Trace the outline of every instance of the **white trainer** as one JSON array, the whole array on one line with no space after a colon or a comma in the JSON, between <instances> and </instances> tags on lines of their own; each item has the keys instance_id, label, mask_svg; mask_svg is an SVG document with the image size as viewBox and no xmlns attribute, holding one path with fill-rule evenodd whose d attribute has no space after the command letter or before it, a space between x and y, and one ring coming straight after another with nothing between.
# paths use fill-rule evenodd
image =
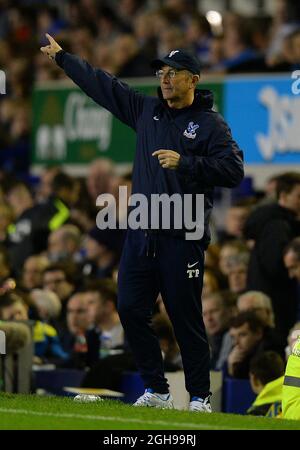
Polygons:
<instances>
[{"instance_id":1,"label":"white trainer","mask_svg":"<svg viewBox=\"0 0 300 450\"><path fill-rule=\"evenodd\" d=\"M209 396L204 399L203 399L199 397L193 397L189 405L189 411L203 412L207 413L211 413L212 411L210 402L210 398Z\"/></svg>"},{"instance_id":2,"label":"white trainer","mask_svg":"<svg viewBox=\"0 0 300 450\"><path fill-rule=\"evenodd\" d=\"M166 394L164 394L154 393L152 389L148 388L142 396L138 398L136 402L132 405L134 406L138 406L153 407L164 409L172 409L174 408L173 399L170 393Z\"/></svg>"}]
</instances>

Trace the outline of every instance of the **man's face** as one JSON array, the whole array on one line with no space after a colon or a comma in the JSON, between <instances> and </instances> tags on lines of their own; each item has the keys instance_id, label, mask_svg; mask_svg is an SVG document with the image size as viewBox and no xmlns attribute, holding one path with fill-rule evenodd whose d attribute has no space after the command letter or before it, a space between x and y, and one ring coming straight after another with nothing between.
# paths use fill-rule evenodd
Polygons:
<instances>
[{"instance_id":1,"label":"man's face","mask_svg":"<svg viewBox=\"0 0 300 450\"><path fill-rule=\"evenodd\" d=\"M92 261L96 261L105 253L106 249L106 247L98 242L92 238L88 236L86 239L84 246L86 251L86 258Z\"/></svg>"},{"instance_id":2,"label":"man's face","mask_svg":"<svg viewBox=\"0 0 300 450\"><path fill-rule=\"evenodd\" d=\"M220 251L219 260L219 267L221 271L224 275L228 275L229 271L229 263L230 257L235 255L238 253L238 249L230 245L223 245L223 246Z\"/></svg>"},{"instance_id":3,"label":"man's face","mask_svg":"<svg viewBox=\"0 0 300 450\"><path fill-rule=\"evenodd\" d=\"M48 250L50 254L57 254L63 251L64 249L64 247L62 237L59 229L50 233L48 240Z\"/></svg>"},{"instance_id":4,"label":"man's face","mask_svg":"<svg viewBox=\"0 0 300 450\"><path fill-rule=\"evenodd\" d=\"M87 312L89 323L94 325L101 321L101 318L104 311L104 307L103 302L100 297L100 292L90 291L85 294L85 299L87 307Z\"/></svg>"},{"instance_id":5,"label":"man's face","mask_svg":"<svg viewBox=\"0 0 300 450\"><path fill-rule=\"evenodd\" d=\"M43 285L44 289L48 289L57 294L58 296L61 300L65 300L66 297L69 296L72 291L73 287L66 279L66 276L64 272L60 270L56 270L58 271L53 271L45 272L43 279Z\"/></svg>"},{"instance_id":6,"label":"man's face","mask_svg":"<svg viewBox=\"0 0 300 450\"><path fill-rule=\"evenodd\" d=\"M228 233L238 238L242 236L242 234L245 222L248 216L248 209L243 207L233 207L229 209L226 219L226 223L225 226Z\"/></svg>"},{"instance_id":7,"label":"man's face","mask_svg":"<svg viewBox=\"0 0 300 450\"><path fill-rule=\"evenodd\" d=\"M26 321L28 320L28 315L26 307L20 302L15 302L13 305L3 308L2 313L2 319L5 320Z\"/></svg>"},{"instance_id":8,"label":"man's face","mask_svg":"<svg viewBox=\"0 0 300 450\"><path fill-rule=\"evenodd\" d=\"M295 214L299 215L300 213L300 184L298 184L294 186L294 188L288 193L281 193L280 199L282 200L282 205L287 208L294 212Z\"/></svg>"},{"instance_id":9,"label":"man's face","mask_svg":"<svg viewBox=\"0 0 300 450\"><path fill-rule=\"evenodd\" d=\"M245 353L249 353L256 345L260 341L262 337L262 331L254 332L250 330L248 323L245 323L239 327L235 328L230 328L230 336L232 337L234 345L238 347L238 349Z\"/></svg>"},{"instance_id":10,"label":"man's face","mask_svg":"<svg viewBox=\"0 0 300 450\"><path fill-rule=\"evenodd\" d=\"M41 272L42 272L38 261L36 257L30 257L25 261L23 271L23 285L28 289L32 289L40 286L42 281Z\"/></svg>"},{"instance_id":11,"label":"man's face","mask_svg":"<svg viewBox=\"0 0 300 450\"><path fill-rule=\"evenodd\" d=\"M285 254L284 259L284 263L287 270L290 278L296 278L299 282L300 280L300 262L295 252L291 250L290 250Z\"/></svg>"},{"instance_id":12,"label":"man's face","mask_svg":"<svg viewBox=\"0 0 300 450\"><path fill-rule=\"evenodd\" d=\"M247 273L247 268L242 264L229 269L228 277L229 287L231 291L235 293L239 293L245 290L246 289Z\"/></svg>"},{"instance_id":13,"label":"man's face","mask_svg":"<svg viewBox=\"0 0 300 450\"><path fill-rule=\"evenodd\" d=\"M209 335L215 335L220 332L225 328L226 324L227 314L226 316L226 311L222 304L220 300L216 298L207 298L202 301L203 314L203 318L206 330Z\"/></svg>"},{"instance_id":14,"label":"man's face","mask_svg":"<svg viewBox=\"0 0 300 450\"><path fill-rule=\"evenodd\" d=\"M176 100L185 98L188 94L190 90L191 86L191 79L192 75L186 70L178 70L173 68L169 66L164 66L159 70L162 70L163 75L160 79L160 85L164 99L168 101L169 100L175 101ZM174 78L169 75L173 73L175 73Z\"/></svg>"},{"instance_id":15,"label":"man's face","mask_svg":"<svg viewBox=\"0 0 300 450\"><path fill-rule=\"evenodd\" d=\"M70 298L67 305L67 322L68 328L70 332L75 334L84 332L87 328L89 324L86 299L84 294L76 294Z\"/></svg>"}]
</instances>

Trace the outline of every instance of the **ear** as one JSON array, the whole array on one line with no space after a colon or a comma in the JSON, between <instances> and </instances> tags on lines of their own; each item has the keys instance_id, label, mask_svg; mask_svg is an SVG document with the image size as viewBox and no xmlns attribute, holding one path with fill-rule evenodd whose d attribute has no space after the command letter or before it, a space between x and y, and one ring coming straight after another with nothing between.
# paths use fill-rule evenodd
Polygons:
<instances>
[{"instance_id":1,"label":"ear","mask_svg":"<svg viewBox=\"0 0 300 450\"><path fill-rule=\"evenodd\" d=\"M200 80L200 76L196 74L194 74L192 78L192 86L190 86L196 88L196 86Z\"/></svg>"}]
</instances>

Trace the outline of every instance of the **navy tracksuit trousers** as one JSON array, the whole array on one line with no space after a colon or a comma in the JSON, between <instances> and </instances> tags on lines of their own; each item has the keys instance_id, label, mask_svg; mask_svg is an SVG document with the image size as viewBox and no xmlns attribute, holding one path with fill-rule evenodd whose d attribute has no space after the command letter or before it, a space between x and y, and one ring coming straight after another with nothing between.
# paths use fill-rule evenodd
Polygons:
<instances>
[{"instance_id":1,"label":"navy tracksuit trousers","mask_svg":"<svg viewBox=\"0 0 300 450\"><path fill-rule=\"evenodd\" d=\"M128 230L119 268L118 281L119 287L118 310L127 338L146 388L152 388L155 392L162 393L168 392L168 384L164 374L162 355L158 340L151 327L151 321L152 313L157 297L160 292L173 327L176 338L181 352L185 376L186 388L190 395L205 398L209 393L210 386L209 379L209 369L210 361L209 348L202 316L201 296L203 280L204 258L204 252L199 242L185 240L167 235L153 235L141 230Z\"/></svg>"}]
</instances>

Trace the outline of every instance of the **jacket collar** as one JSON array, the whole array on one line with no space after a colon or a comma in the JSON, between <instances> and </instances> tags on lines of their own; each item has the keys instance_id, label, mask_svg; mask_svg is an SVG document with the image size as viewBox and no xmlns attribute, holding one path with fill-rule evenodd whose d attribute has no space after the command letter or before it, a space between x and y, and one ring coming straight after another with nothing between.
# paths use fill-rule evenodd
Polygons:
<instances>
[{"instance_id":1,"label":"jacket collar","mask_svg":"<svg viewBox=\"0 0 300 450\"><path fill-rule=\"evenodd\" d=\"M214 102L214 96L212 91L208 90L196 89L195 92L195 96L194 101L190 107L184 108L182 109L193 109L200 110L198 109L205 110L211 110L213 106ZM159 87L157 91L158 92L158 96L161 102L164 106L165 107L169 109L167 103L163 98L161 88Z\"/></svg>"}]
</instances>

